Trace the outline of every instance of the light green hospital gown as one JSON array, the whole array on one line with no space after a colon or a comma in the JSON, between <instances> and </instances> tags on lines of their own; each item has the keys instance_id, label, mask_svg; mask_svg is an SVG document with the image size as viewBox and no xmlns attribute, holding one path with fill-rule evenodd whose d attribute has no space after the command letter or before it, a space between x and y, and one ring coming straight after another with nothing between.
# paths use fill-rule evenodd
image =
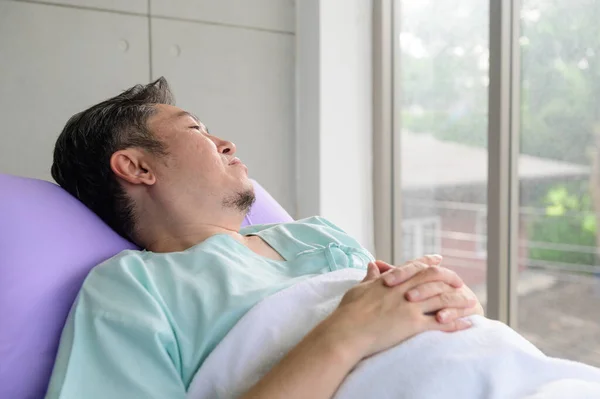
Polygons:
<instances>
[{"instance_id":1,"label":"light green hospital gown","mask_svg":"<svg viewBox=\"0 0 600 399\"><path fill-rule=\"evenodd\" d=\"M286 261L277 261L260 256L230 236L223 234L215 235L185 251L172 253L155 253L144 251L124 251L93 269L85 281L64 328L47 398L74 399L152 399L174 399L185 398L187 388L204 360L243 315L263 298L312 276L348 267L365 268L372 257L357 241L323 218L315 217L295 222L275 225L261 225L244 228L240 233L258 235L276 250Z\"/></svg>"}]
</instances>

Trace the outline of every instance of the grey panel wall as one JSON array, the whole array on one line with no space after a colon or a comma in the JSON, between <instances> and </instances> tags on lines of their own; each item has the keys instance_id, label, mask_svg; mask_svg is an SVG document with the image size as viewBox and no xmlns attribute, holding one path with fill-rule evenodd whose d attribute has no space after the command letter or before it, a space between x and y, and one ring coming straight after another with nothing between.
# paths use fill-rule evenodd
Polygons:
<instances>
[{"instance_id":1,"label":"grey panel wall","mask_svg":"<svg viewBox=\"0 0 600 399\"><path fill-rule=\"evenodd\" d=\"M133 13L148 14L148 0L41 0L40 3L47 3L70 6L77 7L91 8L105 10L126 12ZM39 2L36 0L26 0L30 2Z\"/></svg>"},{"instance_id":2,"label":"grey panel wall","mask_svg":"<svg viewBox=\"0 0 600 399\"><path fill-rule=\"evenodd\" d=\"M288 0L184 0L150 0L152 15L157 16L164 16L206 22L210 22L238 26L243 26L278 31L293 32L295 24L294 13L294 0Z\"/></svg>"},{"instance_id":3,"label":"grey panel wall","mask_svg":"<svg viewBox=\"0 0 600 399\"><path fill-rule=\"evenodd\" d=\"M154 77L165 76L172 85L178 105L198 115L214 135L231 140L238 146L238 156L248 165L250 175L262 183L287 210L293 212L295 199L294 184L294 41L293 35L247 29L159 19L154 18L152 22L152 60Z\"/></svg>"},{"instance_id":4,"label":"grey panel wall","mask_svg":"<svg viewBox=\"0 0 600 399\"><path fill-rule=\"evenodd\" d=\"M292 0L43 0L0 0L0 168L0 172L51 180L49 171L54 143L67 119L75 113L137 83L144 83L163 74L172 84L179 105L201 116L214 133L234 141L238 146L238 152L250 169L250 175L258 180L293 214L295 210L294 95L294 4Z\"/></svg>"},{"instance_id":5,"label":"grey panel wall","mask_svg":"<svg viewBox=\"0 0 600 399\"><path fill-rule=\"evenodd\" d=\"M129 86L134 82L147 81L149 77L148 63L149 55L147 18L143 17L22 2L0 1L0 121L0 172L45 179L50 179L49 169L52 161L52 151L56 138L69 117L84 108L110 96Z\"/></svg>"}]
</instances>

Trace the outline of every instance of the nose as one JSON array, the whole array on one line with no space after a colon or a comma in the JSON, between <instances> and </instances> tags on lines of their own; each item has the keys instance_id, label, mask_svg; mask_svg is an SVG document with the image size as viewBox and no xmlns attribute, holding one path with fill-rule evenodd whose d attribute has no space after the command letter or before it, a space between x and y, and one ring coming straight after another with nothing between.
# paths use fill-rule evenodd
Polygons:
<instances>
[{"instance_id":1,"label":"nose","mask_svg":"<svg viewBox=\"0 0 600 399\"><path fill-rule=\"evenodd\" d=\"M232 142L227 140L217 139L216 138L216 143L218 152L223 154L232 155L236 153L236 145Z\"/></svg>"}]
</instances>

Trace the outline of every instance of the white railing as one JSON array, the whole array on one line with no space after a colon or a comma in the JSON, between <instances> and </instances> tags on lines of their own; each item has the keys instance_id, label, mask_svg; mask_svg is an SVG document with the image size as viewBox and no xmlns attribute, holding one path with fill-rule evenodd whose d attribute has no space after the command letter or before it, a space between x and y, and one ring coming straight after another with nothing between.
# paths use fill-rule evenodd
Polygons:
<instances>
[{"instance_id":1,"label":"white railing","mask_svg":"<svg viewBox=\"0 0 600 399\"><path fill-rule=\"evenodd\" d=\"M426 237L446 240L442 242L442 254L452 263L456 263L459 259L461 264L445 263L449 266L480 268L487 255L480 252L453 248L447 244L447 240L480 243L486 242L487 238L484 234L469 233L449 230L442 230L435 233L425 233ZM527 257L519 257L520 266L558 272L577 273L587 273L600 275L600 264L581 264L534 259ZM487 208L485 204L462 202L429 200L423 199L408 199L403 199L404 205L412 207L430 207L437 216L439 210L448 210L472 212L480 214L486 212ZM594 246L536 241L525 239L519 239L519 245L521 249L541 249L562 252L580 253L600 255L600 249ZM521 216L529 218L534 217L547 217L545 208L523 207L518 210ZM568 218L595 215L593 212L580 212L570 211L558 217Z\"/></svg>"}]
</instances>

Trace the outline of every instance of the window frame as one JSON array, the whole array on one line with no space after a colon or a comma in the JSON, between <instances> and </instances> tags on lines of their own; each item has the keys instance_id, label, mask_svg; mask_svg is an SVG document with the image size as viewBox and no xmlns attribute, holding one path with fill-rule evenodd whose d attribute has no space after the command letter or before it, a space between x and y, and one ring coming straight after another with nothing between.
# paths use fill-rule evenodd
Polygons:
<instances>
[{"instance_id":1,"label":"window frame","mask_svg":"<svg viewBox=\"0 0 600 399\"><path fill-rule=\"evenodd\" d=\"M517 167L519 153L520 81L520 49L519 45L521 0L489 1L489 50L490 58L488 104L488 163L487 260L487 316L507 323L516 329L517 316L517 290L519 185ZM402 238L402 207L400 157L401 112L399 98L402 94L400 84L400 64L398 60L398 41L400 26L401 0L374 0L373 19L373 105L374 175L373 186L375 209L375 246L377 256L391 259L396 264L401 260Z\"/></svg>"},{"instance_id":2,"label":"window frame","mask_svg":"<svg viewBox=\"0 0 600 399\"><path fill-rule=\"evenodd\" d=\"M487 211L476 211L475 229L475 233L476 239L475 243L476 247L475 252L478 257L483 258L487 258Z\"/></svg>"},{"instance_id":3,"label":"window frame","mask_svg":"<svg viewBox=\"0 0 600 399\"><path fill-rule=\"evenodd\" d=\"M405 243L406 229L412 228L414 232L412 243L412 258L427 254L437 254L441 252L441 228L442 224L440 216L427 216L429 217L413 218L402 220L402 238L404 245ZM426 248L427 246L425 233L426 225L433 225L435 233L434 239L435 239L433 246L434 248L430 250Z\"/></svg>"}]
</instances>

